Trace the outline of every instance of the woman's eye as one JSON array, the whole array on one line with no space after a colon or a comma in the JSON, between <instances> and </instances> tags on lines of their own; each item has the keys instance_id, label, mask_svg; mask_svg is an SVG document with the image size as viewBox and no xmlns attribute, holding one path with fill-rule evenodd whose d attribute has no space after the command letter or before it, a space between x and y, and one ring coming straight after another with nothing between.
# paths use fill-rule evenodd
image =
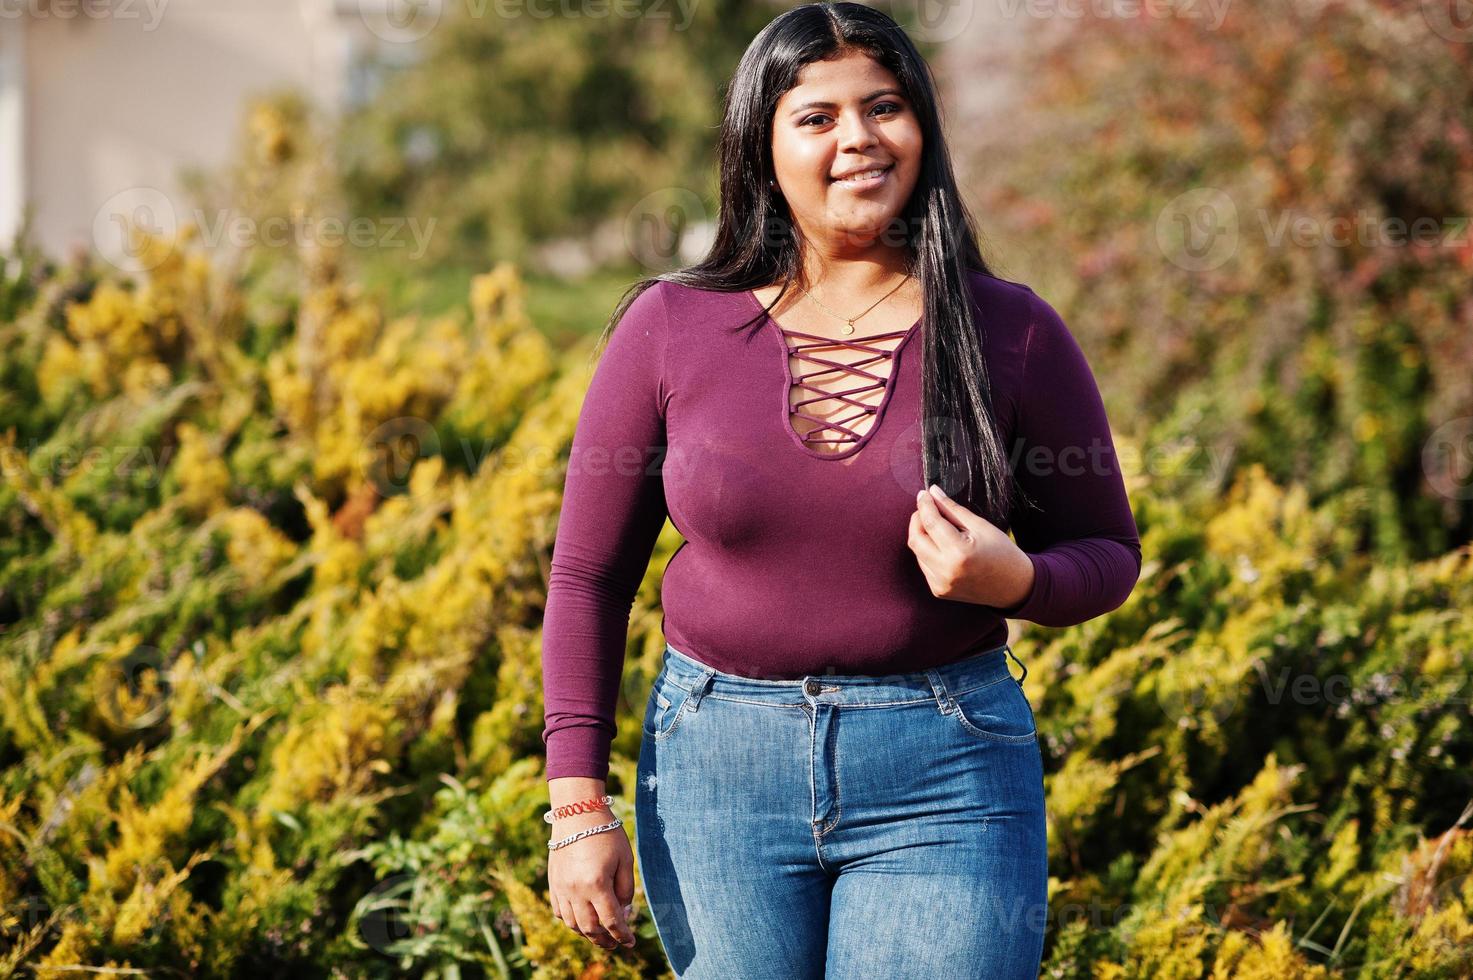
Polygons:
<instances>
[{"instance_id":1,"label":"woman's eye","mask_svg":"<svg viewBox=\"0 0 1473 980\"><path fill-rule=\"evenodd\" d=\"M883 113L885 115L893 114L900 111L901 107L897 104L892 102L877 103L872 112L888 106L890 111ZM825 120L829 118L826 114L817 114L812 116L807 117L800 123L800 127L805 126L816 121Z\"/></svg>"}]
</instances>

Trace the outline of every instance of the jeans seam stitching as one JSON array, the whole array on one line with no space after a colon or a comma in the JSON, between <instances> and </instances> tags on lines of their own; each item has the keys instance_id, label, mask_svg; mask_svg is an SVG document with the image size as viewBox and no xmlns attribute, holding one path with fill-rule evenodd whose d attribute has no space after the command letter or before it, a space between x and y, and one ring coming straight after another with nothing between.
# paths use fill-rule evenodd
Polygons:
<instances>
[{"instance_id":1,"label":"jeans seam stitching","mask_svg":"<svg viewBox=\"0 0 1473 980\"><path fill-rule=\"evenodd\" d=\"M1031 740L1036 740L1038 735L1036 724L1033 731L1023 735L1007 735L987 731L977 726L967 718L960 704L953 698L952 703L956 719L965 730L978 736L996 741L1008 743L1025 743Z\"/></svg>"},{"instance_id":2,"label":"jeans seam stitching","mask_svg":"<svg viewBox=\"0 0 1473 980\"><path fill-rule=\"evenodd\" d=\"M806 702L801 701L789 702L775 702L740 698L711 692L704 696L708 698L763 707L803 707Z\"/></svg>"},{"instance_id":3,"label":"jeans seam stitching","mask_svg":"<svg viewBox=\"0 0 1473 980\"><path fill-rule=\"evenodd\" d=\"M817 746L817 716L816 709L809 715L810 723L810 778L811 814L816 811L818 770L816 744ZM821 851L822 833L810 823L810 827L814 838L815 850L820 866L824 867Z\"/></svg>"},{"instance_id":4,"label":"jeans seam stitching","mask_svg":"<svg viewBox=\"0 0 1473 980\"><path fill-rule=\"evenodd\" d=\"M709 691L702 698L706 698L766 707L802 707L807 703L802 701L790 702L774 702L741 698ZM888 707L930 703L934 703L937 699L934 694L907 700L842 704L846 708ZM978 685L959 692L948 692L953 697L959 697L994 685L1013 678L1005 677ZM674 687L688 694L693 690L672 682L668 682Z\"/></svg>"},{"instance_id":5,"label":"jeans seam stitching","mask_svg":"<svg viewBox=\"0 0 1473 980\"><path fill-rule=\"evenodd\" d=\"M687 691L686 697L682 698L681 703L671 720L670 726L662 733L656 733L651 736L657 742L662 741L669 737L676 729L681 722L686 712L687 707L690 703L690 692Z\"/></svg>"},{"instance_id":6,"label":"jeans seam stitching","mask_svg":"<svg viewBox=\"0 0 1473 980\"><path fill-rule=\"evenodd\" d=\"M837 741L835 739L832 763L835 780L835 812L831 821L820 831L818 836L822 837L832 830L838 823L842 814L842 790L840 774L841 770L837 758L838 748Z\"/></svg>"},{"instance_id":7,"label":"jeans seam stitching","mask_svg":"<svg viewBox=\"0 0 1473 980\"><path fill-rule=\"evenodd\" d=\"M954 699L961 696L993 686L1006 680L1013 679L1010 673L1005 676L975 686L962 691L948 691L949 696Z\"/></svg>"}]
</instances>

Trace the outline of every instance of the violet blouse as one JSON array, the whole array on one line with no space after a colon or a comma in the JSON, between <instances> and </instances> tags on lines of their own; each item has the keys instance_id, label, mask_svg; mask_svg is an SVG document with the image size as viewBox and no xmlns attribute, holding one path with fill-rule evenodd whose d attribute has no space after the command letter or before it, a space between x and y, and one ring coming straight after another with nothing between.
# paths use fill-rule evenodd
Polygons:
<instances>
[{"instance_id":1,"label":"violet blouse","mask_svg":"<svg viewBox=\"0 0 1473 980\"><path fill-rule=\"evenodd\" d=\"M920 320L906 330L829 339L782 329L750 291L714 292L660 281L638 296L611 333L576 421L551 567L543 634L546 776L606 776L633 599L667 516L684 538L661 579L662 634L675 648L723 672L769 679L795 679L807 675L916 673L1007 642L1008 616L1058 628L1078 624L1119 607L1140 575L1141 547L1100 394L1083 352L1055 310L1027 286L972 271L970 277L1000 431L1020 487L1039 508L1017 507L1005 528L1034 564L1034 585L1021 604L1000 608L935 597L905 539L917 492L923 488L920 453ZM757 315L758 327L738 330Z\"/></svg>"}]
</instances>

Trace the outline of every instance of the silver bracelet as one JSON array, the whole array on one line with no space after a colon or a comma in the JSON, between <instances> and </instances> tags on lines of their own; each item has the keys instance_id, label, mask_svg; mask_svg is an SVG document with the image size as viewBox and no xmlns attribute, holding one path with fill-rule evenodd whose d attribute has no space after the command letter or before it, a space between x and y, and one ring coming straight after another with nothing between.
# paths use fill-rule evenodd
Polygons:
<instances>
[{"instance_id":1,"label":"silver bracelet","mask_svg":"<svg viewBox=\"0 0 1473 980\"><path fill-rule=\"evenodd\" d=\"M560 840L548 842L549 850L557 849L584 837L622 827L622 820L616 816L612 822L584 829Z\"/></svg>"}]
</instances>

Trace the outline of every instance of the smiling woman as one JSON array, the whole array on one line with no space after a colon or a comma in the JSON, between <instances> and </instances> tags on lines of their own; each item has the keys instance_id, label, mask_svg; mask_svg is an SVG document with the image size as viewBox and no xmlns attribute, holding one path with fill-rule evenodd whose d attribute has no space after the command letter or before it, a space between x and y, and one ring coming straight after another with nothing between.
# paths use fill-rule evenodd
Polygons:
<instances>
[{"instance_id":1,"label":"smiling woman","mask_svg":"<svg viewBox=\"0 0 1473 980\"><path fill-rule=\"evenodd\" d=\"M639 282L621 302L574 431L542 633L548 781L554 806L603 796L631 604L667 518L686 538L662 579L664 664L647 701L635 808L643 883L665 951L678 977L973 976L1035 978L1041 961L1047 878L1042 762L1029 701L1009 669L1008 616L1064 627L1107 613L1126 599L1140 571L1140 544L1099 391L1082 351L1054 309L1028 287L989 272L952 174L929 72L903 31L885 14L855 3L807 4L780 15L752 41L728 87L720 145L721 215L713 250L700 264ZM557 915L599 946L626 940L635 873L627 837L605 812L574 813L556 821L547 874Z\"/></svg>"},{"instance_id":2,"label":"smiling woman","mask_svg":"<svg viewBox=\"0 0 1473 980\"><path fill-rule=\"evenodd\" d=\"M852 51L835 59L815 62L805 67L801 83L784 93L778 104L772 138L772 153L776 184L798 223L825 229L832 254L843 250L843 236L854 236L847 248L863 249L877 230L899 213L916 184L924 142L921 125L890 70L864 52ZM809 94L860 93L844 104L832 96L813 98Z\"/></svg>"}]
</instances>

